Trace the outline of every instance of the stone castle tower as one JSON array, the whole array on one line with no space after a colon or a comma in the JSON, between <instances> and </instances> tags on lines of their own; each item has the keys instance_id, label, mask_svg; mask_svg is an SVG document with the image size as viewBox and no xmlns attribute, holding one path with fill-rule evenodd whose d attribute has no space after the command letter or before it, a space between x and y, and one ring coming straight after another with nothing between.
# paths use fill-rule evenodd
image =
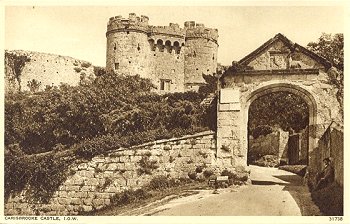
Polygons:
<instances>
[{"instance_id":1,"label":"stone castle tower","mask_svg":"<svg viewBox=\"0 0 350 224\"><path fill-rule=\"evenodd\" d=\"M218 36L218 29L207 28L202 24L197 24L193 21L185 22L184 28L180 28L178 24L169 23L169 26L153 26L148 24L149 18L146 16L137 17L135 13L130 13L127 19L120 17L122 16L111 17L108 22L106 35L107 39L106 68L107 72L115 72L119 74L134 75L138 74L144 78L150 78L157 88L159 93L172 92L181 92L191 90L197 91L199 87L205 83L202 74L211 74L215 73L217 68Z\"/></svg>"}]
</instances>

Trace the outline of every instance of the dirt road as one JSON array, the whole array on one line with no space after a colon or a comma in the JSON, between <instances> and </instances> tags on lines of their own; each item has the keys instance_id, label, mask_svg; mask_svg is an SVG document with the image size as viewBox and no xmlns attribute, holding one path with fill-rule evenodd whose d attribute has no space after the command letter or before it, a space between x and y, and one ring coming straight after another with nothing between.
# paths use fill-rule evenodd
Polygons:
<instances>
[{"instance_id":1,"label":"dirt road","mask_svg":"<svg viewBox=\"0 0 350 224\"><path fill-rule=\"evenodd\" d=\"M302 178L292 173L274 168L270 168L250 166L252 184L240 187L236 187L219 190L219 194L215 194L208 190L199 192L199 194L177 199L143 213L142 215L175 216L232 216L236 215L243 216L259 215L266 216L289 216L312 215L321 215L317 207L313 203L306 186L302 184Z\"/></svg>"}]
</instances>

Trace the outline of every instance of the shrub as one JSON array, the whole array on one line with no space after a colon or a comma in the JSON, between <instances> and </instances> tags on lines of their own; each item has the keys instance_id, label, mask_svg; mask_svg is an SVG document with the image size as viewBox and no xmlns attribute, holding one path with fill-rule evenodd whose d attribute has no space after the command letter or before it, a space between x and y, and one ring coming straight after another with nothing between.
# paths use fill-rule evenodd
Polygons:
<instances>
[{"instance_id":1,"label":"shrub","mask_svg":"<svg viewBox=\"0 0 350 224\"><path fill-rule=\"evenodd\" d=\"M256 160L251 162L251 164L252 164L265 167L278 167L279 165L278 156L274 155L265 155L260 158Z\"/></svg>"},{"instance_id":2,"label":"shrub","mask_svg":"<svg viewBox=\"0 0 350 224\"><path fill-rule=\"evenodd\" d=\"M213 174L214 176L214 172L211 170L204 170L203 174L205 178L208 178L212 176Z\"/></svg>"},{"instance_id":3,"label":"shrub","mask_svg":"<svg viewBox=\"0 0 350 224\"><path fill-rule=\"evenodd\" d=\"M74 69L78 74L82 69L80 67L74 67Z\"/></svg>"},{"instance_id":4,"label":"shrub","mask_svg":"<svg viewBox=\"0 0 350 224\"><path fill-rule=\"evenodd\" d=\"M27 82L27 87L29 87L30 91L30 92L34 93L38 91L39 91L40 88L42 84L41 83L41 82L35 79L33 79Z\"/></svg>"},{"instance_id":5,"label":"shrub","mask_svg":"<svg viewBox=\"0 0 350 224\"><path fill-rule=\"evenodd\" d=\"M171 163L175 161L175 158L172 156L169 157L169 162Z\"/></svg>"},{"instance_id":6,"label":"shrub","mask_svg":"<svg viewBox=\"0 0 350 224\"><path fill-rule=\"evenodd\" d=\"M82 67L87 68L91 66L91 63L89 62L82 62L81 65Z\"/></svg>"},{"instance_id":7,"label":"shrub","mask_svg":"<svg viewBox=\"0 0 350 224\"><path fill-rule=\"evenodd\" d=\"M320 209L323 214L327 216L343 216L343 209L344 203L343 194L344 192L343 187L339 186L337 183L333 182L333 183L326 187L317 191L313 191L311 194L312 199L315 203Z\"/></svg>"},{"instance_id":8,"label":"shrub","mask_svg":"<svg viewBox=\"0 0 350 224\"><path fill-rule=\"evenodd\" d=\"M190 172L189 171L188 176L191 180L196 180L197 178L197 173L195 172Z\"/></svg>"},{"instance_id":9,"label":"shrub","mask_svg":"<svg viewBox=\"0 0 350 224\"><path fill-rule=\"evenodd\" d=\"M26 189L25 195L28 200L46 203L48 202L56 190L66 179L69 174L68 169L68 165L72 162L72 158L57 158L50 155L41 157L30 157L26 156L22 157L18 157L13 155L7 155L5 158L5 196L7 199L9 195L13 193L18 193ZM47 181L47 177L50 177L50 181Z\"/></svg>"},{"instance_id":10,"label":"shrub","mask_svg":"<svg viewBox=\"0 0 350 224\"><path fill-rule=\"evenodd\" d=\"M225 145L222 145L221 149L226 152L230 152L230 150L229 146Z\"/></svg>"},{"instance_id":11,"label":"shrub","mask_svg":"<svg viewBox=\"0 0 350 224\"><path fill-rule=\"evenodd\" d=\"M252 129L252 136L255 138L257 138L262 135L263 136L265 136L273 132L273 130L271 126L267 125L259 125L261 126L257 126L253 131Z\"/></svg>"},{"instance_id":12,"label":"shrub","mask_svg":"<svg viewBox=\"0 0 350 224\"><path fill-rule=\"evenodd\" d=\"M240 185L247 181L248 179L248 173L244 172L233 173L233 172L227 170L223 170L221 174L221 176L228 176L230 186L231 185L233 184Z\"/></svg>"},{"instance_id":13,"label":"shrub","mask_svg":"<svg viewBox=\"0 0 350 224\"><path fill-rule=\"evenodd\" d=\"M154 161L150 160L148 156L143 156L141 160L139 162L140 167L137 171L139 175L146 174L151 175L153 170L154 170L160 167L157 165L157 161Z\"/></svg>"},{"instance_id":14,"label":"shrub","mask_svg":"<svg viewBox=\"0 0 350 224\"><path fill-rule=\"evenodd\" d=\"M237 177L237 175L236 174L232 172L227 170L223 170L221 174L221 176L228 176L229 179L236 179Z\"/></svg>"},{"instance_id":15,"label":"shrub","mask_svg":"<svg viewBox=\"0 0 350 224\"><path fill-rule=\"evenodd\" d=\"M112 179L107 177L105 180L105 181L99 188L99 186L98 184L99 189L103 191L104 190L113 183L113 180Z\"/></svg>"},{"instance_id":16,"label":"shrub","mask_svg":"<svg viewBox=\"0 0 350 224\"><path fill-rule=\"evenodd\" d=\"M201 166L200 166L196 167L196 168L195 172L198 173L202 173L203 169Z\"/></svg>"},{"instance_id":17,"label":"shrub","mask_svg":"<svg viewBox=\"0 0 350 224\"><path fill-rule=\"evenodd\" d=\"M171 147L167 145L165 146L164 146L163 150L169 151L170 149L171 151Z\"/></svg>"},{"instance_id":18,"label":"shrub","mask_svg":"<svg viewBox=\"0 0 350 224\"><path fill-rule=\"evenodd\" d=\"M200 103L204 97L200 94L193 92L158 95L150 91L154 88L149 79L143 79L139 76L129 76L110 74L104 74L81 86L74 87L63 84L58 88L49 88L34 95L27 93L10 93L5 95L5 148L16 143L24 154L33 154L58 150L66 150L71 152L70 157L63 166L68 166L76 159L90 159L96 156L121 147L128 147L160 139L171 138L208 130L205 119L206 110ZM6 154L5 159L9 165L5 170L5 176L9 179L5 187L6 192L18 191L28 184L33 172L42 175L42 179L51 176L57 176L57 184L61 181L65 173L59 174L63 168L52 168L40 161L36 169L19 161L19 167L13 167L17 159ZM147 161L144 157L140 164L140 173L150 173L158 167L155 161ZM31 184L45 193L46 186ZM76 72L81 72L81 68L77 64ZM54 190L54 185L47 184ZM95 70L103 72L103 68Z\"/></svg>"},{"instance_id":19,"label":"shrub","mask_svg":"<svg viewBox=\"0 0 350 224\"><path fill-rule=\"evenodd\" d=\"M139 201L150 197L151 196L148 192L143 189L139 189L135 190L126 190L121 193L119 193L115 195L111 198L111 203L116 205L119 206L127 205L127 204Z\"/></svg>"},{"instance_id":20,"label":"shrub","mask_svg":"<svg viewBox=\"0 0 350 224\"><path fill-rule=\"evenodd\" d=\"M75 150L75 154L80 158L89 159L93 158L95 156L113 149L116 149L117 147L115 143L121 137L118 135L106 135L99 137L89 140L84 141L79 144L74 146Z\"/></svg>"},{"instance_id":21,"label":"shrub","mask_svg":"<svg viewBox=\"0 0 350 224\"><path fill-rule=\"evenodd\" d=\"M169 183L170 183L167 177L162 175L160 176L154 177L150 182L149 184L149 188L153 190L162 190L170 187Z\"/></svg>"},{"instance_id":22,"label":"shrub","mask_svg":"<svg viewBox=\"0 0 350 224\"><path fill-rule=\"evenodd\" d=\"M202 151L199 151L198 154L202 156L204 158L208 158L208 154Z\"/></svg>"},{"instance_id":23,"label":"shrub","mask_svg":"<svg viewBox=\"0 0 350 224\"><path fill-rule=\"evenodd\" d=\"M192 164L193 162L192 158L191 160L190 158L187 162L187 164Z\"/></svg>"},{"instance_id":24,"label":"shrub","mask_svg":"<svg viewBox=\"0 0 350 224\"><path fill-rule=\"evenodd\" d=\"M93 68L95 76L101 76L106 74L105 68L104 67L94 66Z\"/></svg>"}]
</instances>

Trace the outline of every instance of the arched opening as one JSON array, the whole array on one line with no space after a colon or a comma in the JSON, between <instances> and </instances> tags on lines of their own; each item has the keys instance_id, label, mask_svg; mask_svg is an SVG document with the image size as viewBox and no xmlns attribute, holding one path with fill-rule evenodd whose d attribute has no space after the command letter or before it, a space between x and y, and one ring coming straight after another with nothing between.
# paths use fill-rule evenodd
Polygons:
<instances>
[{"instance_id":1,"label":"arched opening","mask_svg":"<svg viewBox=\"0 0 350 224\"><path fill-rule=\"evenodd\" d=\"M309 122L308 104L299 96L289 92L279 91L277 92L267 93L254 100L251 104L248 111L248 144L247 163L260 166L275 167L288 164L293 165L297 164L302 165L306 165L308 160L308 146L307 129Z\"/></svg>"},{"instance_id":2,"label":"arched opening","mask_svg":"<svg viewBox=\"0 0 350 224\"><path fill-rule=\"evenodd\" d=\"M176 54L180 54L180 45L178 41L175 41L174 44L174 49Z\"/></svg>"},{"instance_id":3,"label":"arched opening","mask_svg":"<svg viewBox=\"0 0 350 224\"><path fill-rule=\"evenodd\" d=\"M265 86L254 91L248 96L244 111L244 122L246 125L246 137L244 141L244 146L247 153L247 165L253 164L271 166L274 164L280 165L289 164L299 164L308 165L309 159L309 153L314 147L316 143L313 135L316 122L316 103L312 95L306 90L296 85L279 83Z\"/></svg>"},{"instance_id":4,"label":"arched opening","mask_svg":"<svg viewBox=\"0 0 350 224\"><path fill-rule=\"evenodd\" d=\"M153 39L149 39L148 41L150 46L150 50L153 51L155 51L155 47L156 49L155 45L155 41Z\"/></svg>"},{"instance_id":5,"label":"arched opening","mask_svg":"<svg viewBox=\"0 0 350 224\"><path fill-rule=\"evenodd\" d=\"M158 51L163 52L164 50L163 40L159 39L158 41L157 39L157 45Z\"/></svg>"},{"instance_id":6,"label":"arched opening","mask_svg":"<svg viewBox=\"0 0 350 224\"><path fill-rule=\"evenodd\" d=\"M171 53L172 50L171 43L168 39L165 43L165 47L168 53Z\"/></svg>"}]
</instances>

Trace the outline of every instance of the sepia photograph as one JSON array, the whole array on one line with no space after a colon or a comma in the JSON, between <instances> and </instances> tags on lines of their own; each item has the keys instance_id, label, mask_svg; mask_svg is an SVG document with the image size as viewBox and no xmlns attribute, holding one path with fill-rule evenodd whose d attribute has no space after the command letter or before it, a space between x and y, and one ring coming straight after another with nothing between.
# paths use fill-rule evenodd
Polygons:
<instances>
[{"instance_id":1,"label":"sepia photograph","mask_svg":"<svg viewBox=\"0 0 350 224\"><path fill-rule=\"evenodd\" d=\"M52 1L25 2L7 1L2 4L3 67L2 110L3 141L2 166L2 208L1 223L267 223L286 223L348 223L345 167L344 134L344 34L349 14L345 2L255 2L246 3L237 1L217 2L124 2L109 1L100 3L86 1L61 3Z\"/></svg>"}]
</instances>

